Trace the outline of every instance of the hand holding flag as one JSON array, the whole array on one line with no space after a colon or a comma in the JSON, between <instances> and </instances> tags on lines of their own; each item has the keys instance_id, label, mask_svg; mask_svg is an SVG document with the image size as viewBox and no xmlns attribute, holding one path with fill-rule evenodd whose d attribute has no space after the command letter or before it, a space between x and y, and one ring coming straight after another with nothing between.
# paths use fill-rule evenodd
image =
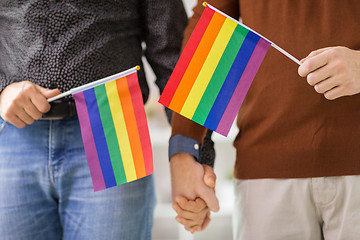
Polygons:
<instances>
[{"instance_id":1,"label":"hand holding flag","mask_svg":"<svg viewBox=\"0 0 360 240\"><path fill-rule=\"evenodd\" d=\"M139 85L136 71L140 67L136 67L123 72L73 89L48 100L51 101L72 94L74 97L78 114L85 151L95 192L100 190L135 180L144 177L153 173L153 164L151 144L141 91Z\"/></svg>"}]
</instances>

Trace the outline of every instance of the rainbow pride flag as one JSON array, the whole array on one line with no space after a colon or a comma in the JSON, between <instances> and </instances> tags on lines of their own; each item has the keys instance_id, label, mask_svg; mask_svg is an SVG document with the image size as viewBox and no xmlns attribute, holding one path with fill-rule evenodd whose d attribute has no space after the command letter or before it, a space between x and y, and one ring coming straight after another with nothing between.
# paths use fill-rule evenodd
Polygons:
<instances>
[{"instance_id":1,"label":"rainbow pride flag","mask_svg":"<svg viewBox=\"0 0 360 240\"><path fill-rule=\"evenodd\" d=\"M160 103L174 111L200 124L225 136L227 135L255 76L272 42L265 39L255 32L219 11L209 5L207 5L184 49L174 70L159 100Z\"/></svg>"},{"instance_id":2,"label":"rainbow pride flag","mask_svg":"<svg viewBox=\"0 0 360 240\"><path fill-rule=\"evenodd\" d=\"M115 186L141 178L153 173L153 161L151 145L148 127L140 88L138 82L136 69L129 72L117 74L98 81L87 87L85 85L79 88L76 88L71 91L74 97L78 114L85 151L93 183L94 191L96 191Z\"/></svg>"}]
</instances>

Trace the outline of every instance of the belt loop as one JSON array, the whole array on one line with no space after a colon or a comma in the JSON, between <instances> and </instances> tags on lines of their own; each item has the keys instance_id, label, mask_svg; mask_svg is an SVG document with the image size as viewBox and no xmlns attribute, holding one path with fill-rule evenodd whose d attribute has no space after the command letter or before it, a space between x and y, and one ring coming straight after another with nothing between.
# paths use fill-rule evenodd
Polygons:
<instances>
[{"instance_id":1,"label":"belt loop","mask_svg":"<svg viewBox=\"0 0 360 240\"><path fill-rule=\"evenodd\" d=\"M68 104L69 108L68 106L69 113L69 117L73 117L76 116L76 109L74 101L68 101Z\"/></svg>"}]
</instances>

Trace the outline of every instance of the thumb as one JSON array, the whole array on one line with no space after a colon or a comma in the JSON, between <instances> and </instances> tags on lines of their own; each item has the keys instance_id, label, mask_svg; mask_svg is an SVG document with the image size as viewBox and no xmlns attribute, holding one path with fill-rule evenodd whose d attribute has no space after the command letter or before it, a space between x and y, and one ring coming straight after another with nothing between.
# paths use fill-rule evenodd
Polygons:
<instances>
[{"instance_id":1,"label":"thumb","mask_svg":"<svg viewBox=\"0 0 360 240\"><path fill-rule=\"evenodd\" d=\"M206 186L203 187L205 188L201 190L203 191L200 191L199 197L203 199L208 207L211 211L215 212L219 211L219 202L215 194L215 192L213 188L210 188Z\"/></svg>"},{"instance_id":2,"label":"thumb","mask_svg":"<svg viewBox=\"0 0 360 240\"><path fill-rule=\"evenodd\" d=\"M216 180L216 175L213 168L207 165L203 165L204 169L204 179L203 177L204 182L207 186L211 188L215 188Z\"/></svg>"},{"instance_id":3,"label":"thumb","mask_svg":"<svg viewBox=\"0 0 360 240\"><path fill-rule=\"evenodd\" d=\"M47 99L55 96L61 93L60 92L58 89L50 89L42 87L37 85L37 89L39 90L41 94L45 96Z\"/></svg>"}]
</instances>

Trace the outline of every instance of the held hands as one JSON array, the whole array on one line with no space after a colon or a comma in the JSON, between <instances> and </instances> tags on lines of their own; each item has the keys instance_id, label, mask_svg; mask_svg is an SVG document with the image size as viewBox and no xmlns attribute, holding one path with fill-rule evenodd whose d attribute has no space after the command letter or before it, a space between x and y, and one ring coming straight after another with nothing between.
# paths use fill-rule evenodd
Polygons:
<instances>
[{"instance_id":1,"label":"held hands","mask_svg":"<svg viewBox=\"0 0 360 240\"><path fill-rule=\"evenodd\" d=\"M315 91L321 94L324 94L325 98L332 100L344 96L354 95L360 92L360 51L352 50L345 47L330 47L317 50L310 53L307 57L302 60L302 64L298 69L299 76L307 77L307 82L312 86L314 86Z\"/></svg>"},{"instance_id":2,"label":"held hands","mask_svg":"<svg viewBox=\"0 0 360 240\"><path fill-rule=\"evenodd\" d=\"M205 201L200 198L197 198L193 201L187 199L181 196L175 196L175 203L172 204L173 208L176 212L178 214L175 219L181 224L184 225L185 229L193 233L197 231L201 231L205 229L209 223L211 219L210 218L210 213L209 209L206 204Z\"/></svg>"},{"instance_id":3,"label":"held hands","mask_svg":"<svg viewBox=\"0 0 360 240\"><path fill-rule=\"evenodd\" d=\"M32 83L28 81L24 81L20 82L16 82L9 85L4 89L0 95L0 116L6 121L12 124L17 127L22 128L33 123L34 121L39 119L42 117L42 113L44 113L50 110L50 105L47 101L48 98L58 95L60 93L58 89L54 89L52 90L41 87Z\"/></svg>"},{"instance_id":4,"label":"held hands","mask_svg":"<svg viewBox=\"0 0 360 240\"><path fill-rule=\"evenodd\" d=\"M219 204L215 194L215 185L216 177L212 168L206 165L202 165L196 161L191 155L184 153L178 153L172 157L170 162L172 185L173 207L177 214L176 220L184 225L185 229L193 233L196 231L201 231L206 228L210 221L210 211L218 212L219 208Z\"/></svg>"}]
</instances>

